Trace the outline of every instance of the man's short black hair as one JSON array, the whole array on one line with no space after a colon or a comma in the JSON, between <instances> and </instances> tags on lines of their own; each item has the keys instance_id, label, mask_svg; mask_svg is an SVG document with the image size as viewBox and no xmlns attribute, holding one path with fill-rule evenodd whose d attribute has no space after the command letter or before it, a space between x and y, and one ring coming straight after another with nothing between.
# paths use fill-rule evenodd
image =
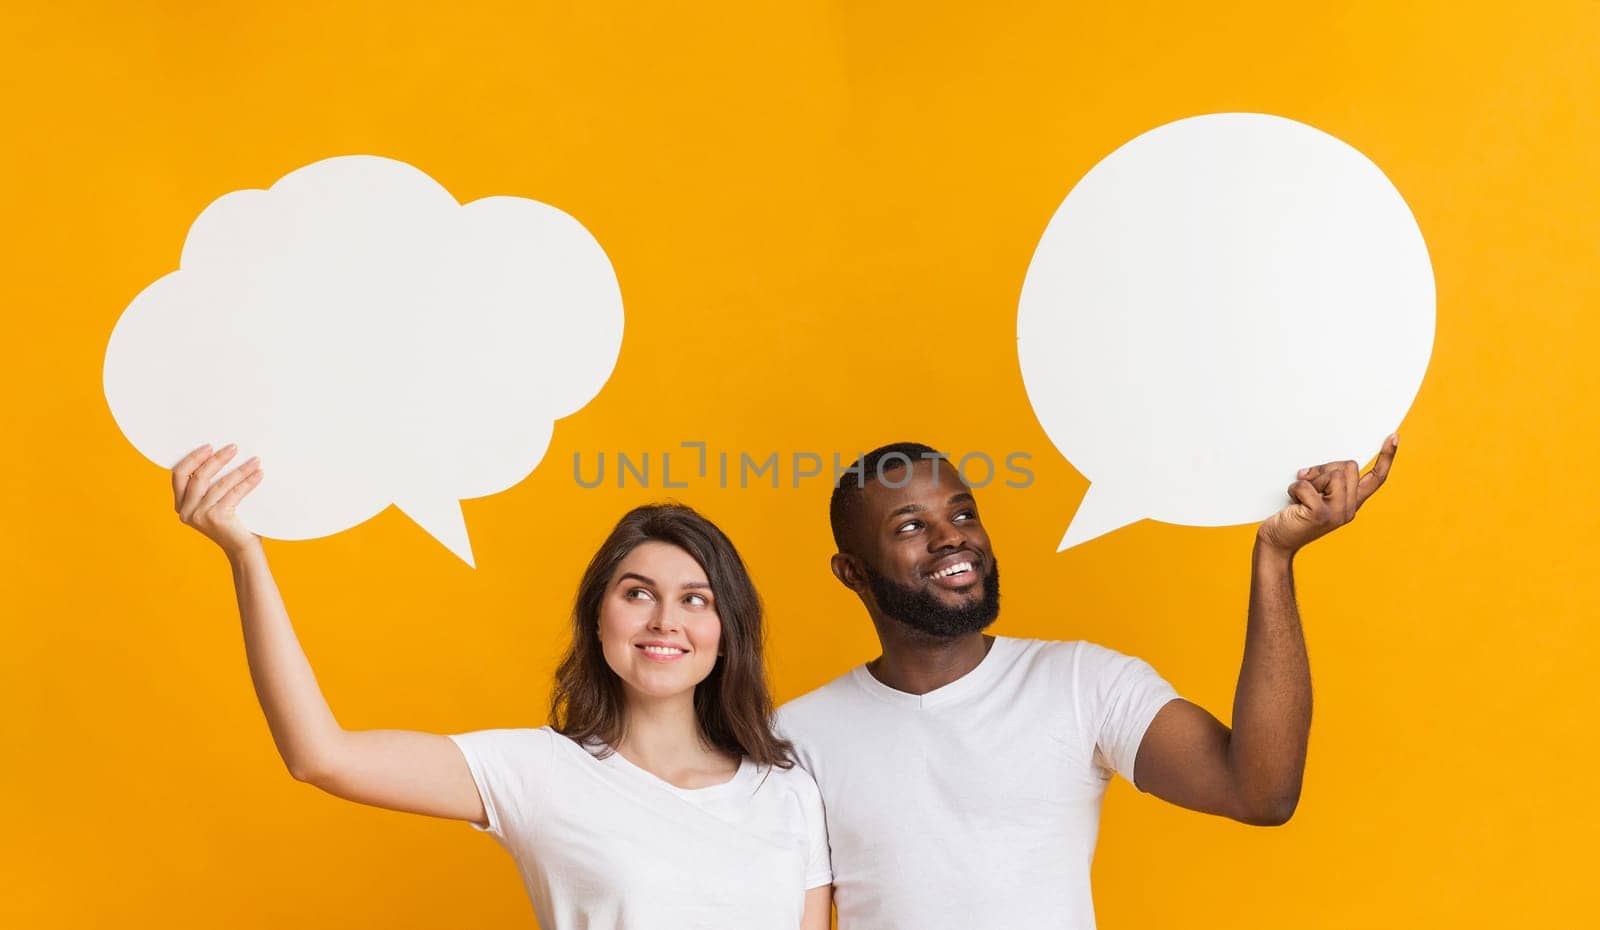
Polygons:
<instances>
[{"instance_id":1,"label":"man's short black hair","mask_svg":"<svg viewBox=\"0 0 1600 930\"><path fill-rule=\"evenodd\" d=\"M865 454L852 467L841 474L832 493L830 503L830 522L836 546L840 552L853 551L849 543L855 539L856 523L860 516L864 488L867 482L878 480L882 474L908 467L923 459L945 458L944 454L927 445L913 442L900 442L882 446Z\"/></svg>"}]
</instances>

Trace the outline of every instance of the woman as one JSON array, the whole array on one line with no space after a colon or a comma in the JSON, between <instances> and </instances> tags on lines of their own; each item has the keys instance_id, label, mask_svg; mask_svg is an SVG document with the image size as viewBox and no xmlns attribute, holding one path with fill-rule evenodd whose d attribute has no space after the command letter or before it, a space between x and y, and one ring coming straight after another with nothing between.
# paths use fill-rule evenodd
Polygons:
<instances>
[{"instance_id":1,"label":"woman","mask_svg":"<svg viewBox=\"0 0 1600 930\"><path fill-rule=\"evenodd\" d=\"M393 730L346 731L335 721L296 638L259 543L236 516L236 506L263 478L255 458L213 482L236 449L202 447L188 454L171 472L180 519L220 545L232 564L252 680L278 750L294 777L343 798L380 807L463 820L495 836L515 857L540 923L547 930L602 927L629 930L712 928L825 930L829 925L831 881L819 793L769 726L771 703L763 675L760 602L736 550L717 528L684 506L644 506L625 515L587 567L575 602L573 641L557 672L550 727L483 731L452 736Z\"/></svg>"}]
</instances>

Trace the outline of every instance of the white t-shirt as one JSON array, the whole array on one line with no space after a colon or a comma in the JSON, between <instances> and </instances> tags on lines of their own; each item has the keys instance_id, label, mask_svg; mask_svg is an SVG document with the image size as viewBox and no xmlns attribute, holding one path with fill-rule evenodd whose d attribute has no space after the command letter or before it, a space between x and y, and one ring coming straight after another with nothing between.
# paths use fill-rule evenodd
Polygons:
<instances>
[{"instance_id":1,"label":"white t-shirt","mask_svg":"<svg viewBox=\"0 0 1600 930\"><path fill-rule=\"evenodd\" d=\"M768 769L745 759L730 782L697 789L678 788L613 753L602 759L548 727L536 729L495 729L450 736L464 754L487 814L487 830L514 856L541 926L547 930L668 930L744 928L794 930L800 925L806 890L831 882L821 800L814 782L802 768Z\"/></svg>"},{"instance_id":2,"label":"white t-shirt","mask_svg":"<svg viewBox=\"0 0 1600 930\"><path fill-rule=\"evenodd\" d=\"M826 812L840 930L1089 930L1095 926L1089 876L1103 796L1113 769L1132 781L1136 753L1151 719L1177 692L1145 662L1087 642L1057 642L997 637L983 661L965 677L927 694L915 695L888 688L862 666L779 709L778 726L819 784Z\"/></svg>"}]
</instances>

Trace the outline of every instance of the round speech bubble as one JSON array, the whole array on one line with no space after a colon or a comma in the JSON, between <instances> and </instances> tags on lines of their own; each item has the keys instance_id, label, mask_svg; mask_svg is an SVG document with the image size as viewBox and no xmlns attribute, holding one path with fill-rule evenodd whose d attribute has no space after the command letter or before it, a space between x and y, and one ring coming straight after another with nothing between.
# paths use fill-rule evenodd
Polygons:
<instances>
[{"instance_id":1,"label":"round speech bubble","mask_svg":"<svg viewBox=\"0 0 1600 930\"><path fill-rule=\"evenodd\" d=\"M268 477L238 508L250 530L272 539L303 539L330 535L365 521L393 503L470 566L474 557L458 500L487 496L517 484L539 464L552 437L554 421L583 407L609 379L620 349L624 314L615 271L597 241L577 220L553 206L521 197L491 196L462 205L427 174L398 160L362 155L325 159L289 173L267 190L237 190L212 202L191 225L177 269L154 282L132 300L113 329L105 355L104 390L112 415L132 445L166 469L201 442L239 443L234 465L258 454Z\"/></svg>"},{"instance_id":2,"label":"round speech bubble","mask_svg":"<svg viewBox=\"0 0 1600 930\"><path fill-rule=\"evenodd\" d=\"M1419 227L1398 191L1371 160L1339 139L1293 120L1265 114L1228 113L1190 117L1149 130L1113 151L1078 182L1052 217L1029 265L1018 310L1018 361L1031 405L1052 443L1091 483L1058 548L1063 550L1144 518L1191 526L1227 526L1262 520L1288 503L1286 489L1300 467L1344 459L1369 460L1408 411L1426 370L1434 337L1435 293L1431 265Z\"/></svg>"}]
</instances>

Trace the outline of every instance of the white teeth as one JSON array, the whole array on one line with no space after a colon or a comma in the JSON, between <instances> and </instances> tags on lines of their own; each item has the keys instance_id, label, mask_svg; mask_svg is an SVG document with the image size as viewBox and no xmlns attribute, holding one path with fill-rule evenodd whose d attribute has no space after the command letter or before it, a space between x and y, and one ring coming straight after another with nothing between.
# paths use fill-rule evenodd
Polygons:
<instances>
[{"instance_id":1,"label":"white teeth","mask_svg":"<svg viewBox=\"0 0 1600 930\"><path fill-rule=\"evenodd\" d=\"M970 562L963 562L950 566L943 570L930 574L933 578L946 577L972 571L972 566Z\"/></svg>"},{"instance_id":2,"label":"white teeth","mask_svg":"<svg viewBox=\"0 0 1600 930\"><path fill-rule=\"evenodd\" d=\"M644 651L650 654L666 656L680 655L686 652L686 650L674 647L654 646L647 646L642 647Z\"/></svg>"}]
</instances>

